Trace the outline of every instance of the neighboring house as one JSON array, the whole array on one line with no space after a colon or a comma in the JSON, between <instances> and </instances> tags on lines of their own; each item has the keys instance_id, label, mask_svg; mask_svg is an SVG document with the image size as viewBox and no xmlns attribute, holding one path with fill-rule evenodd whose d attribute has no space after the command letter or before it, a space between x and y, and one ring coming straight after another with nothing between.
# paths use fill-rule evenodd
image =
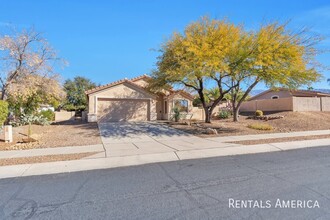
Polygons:
<instances>
[{"instance_id":1,"label":"neighboring house","mask_svg":"<svg viewBox=\"0 0 330 220\"><path fill-rule=\"evenodd\" d=\"M194 115L196 119L203 119L203 115L192 106L193 96L186 92L181 90L170 90L155 94L145 89L148 84L148 75L143 75L132 79L124 79L105 85L94 88L85 92L88 99L88 122L109 122L134 121L170 120L173 116L173 108L176 107L180 109L181 113L191 118Z\"/></svg>"},{"instance_id":2,"label":"neighboring house","mask_svg":"<svg viewBox=\"0 0 330 220\"><path fill-rule=\"evenodd\" d=\"M271 90L271 89L254 96L247 101L243 103L240 109L240 112L252 112L257 110L268 111L330 111L330 94L316 91L304 90L292 90L281 88L282 89Z\"/></svg>"},{"instance_id":3,"label":"neighboring house","mask_svg":"<svg viewBox=\"0 0 330 220\"><path fill-rule=\"evenodd\" d=\"M254 100L273 99L285 98L292 97L330 97L330 94L326 93L323 93L315 91L309 90L296 90L282 89L284 88L275 90L270 89L265 91L261 93L250 98L249 101Z\"/></svg>"}]
</instances>

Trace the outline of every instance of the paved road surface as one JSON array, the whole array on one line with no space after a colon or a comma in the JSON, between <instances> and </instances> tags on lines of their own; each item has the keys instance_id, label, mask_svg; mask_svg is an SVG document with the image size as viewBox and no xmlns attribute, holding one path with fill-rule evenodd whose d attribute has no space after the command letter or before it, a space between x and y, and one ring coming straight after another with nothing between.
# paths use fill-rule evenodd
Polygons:
<instances>
[{"instance_id":1,"label":"paved road surface","mask_svg":"<svg viewBox=\"0 0 330 220\"><path fill-rule=\"evenodd\" d=\"M64 174L7 179L0 180L0 219L144 219L309 219L330 219L330 148L324 147L291 151L217 158L173 162L104 170L80 172L69 174ZM316 200L321 208L298 208L294 209L274 207L277 198L284 200L312 200L314 205ZM271 203L272 208L245 208L237 209L228 207L230 198L238 200L257 200L259 207L265 204L268 199Z\"/></svg>"}]
</instances>

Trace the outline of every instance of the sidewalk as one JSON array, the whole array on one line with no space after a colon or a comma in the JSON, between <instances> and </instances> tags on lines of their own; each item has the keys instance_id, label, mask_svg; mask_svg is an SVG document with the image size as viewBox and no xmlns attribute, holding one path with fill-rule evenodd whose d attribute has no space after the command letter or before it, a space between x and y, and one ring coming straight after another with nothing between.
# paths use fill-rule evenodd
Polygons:
<instances>
[{"instance_id":1,"label":"sidewalk","mask_svg":"<svg viewBox=\"0 0 330 220\"><path fill-rule=\"evenodd\" d=\"M269 139L273 138L277 138L296 137L306 136L319 135L326 135L330 134L330 130L316 130L312 131L303 131L299 132L279 133L272 133L264 134L250 135L230 136L219 137L215 137L205 138L209 140L214 140L220 142L238 141L253 140Z\"/></svg>"},{"instance_id":2,"label":"sidewalk","mask_svg":"<svg viewBox=\"0 0 330 220\"><path fill-rule=\"evenodd\" d=\"M187 148L179 150L174 148L170 150L162 152L138 154L126 154L119 156L108 155L103 152L97 157L87 158L80 160L66 161L32 164L8 166L0 166L0 178L4 178L25 176L51 174L89 170L113 168L118 167L138 165L152 163L184 160L189 159L194 159L223 156L260 153L282 151L302 148L315 147L330 146L330 139L324 139L297 141L266 144L250 145L243 145L222 143L225 141L248 140L253 140L283 137L293 137L330 134L330 130L324 131L313 131L303 132L283 133L255 135L236 136L230 137L221 137L207 138L208 142L214 144L207 146L202 146L199 148ZM9 156L13 157L30 155L44 155L43 152L49 154L49 150L56 154L84 152L94 150L93 152L104 150L102 145L93 145L91 146L44 149L38 149L15 152L6 151L0 152L0 158L5 158Z\"/></svg>"}]
</instances>

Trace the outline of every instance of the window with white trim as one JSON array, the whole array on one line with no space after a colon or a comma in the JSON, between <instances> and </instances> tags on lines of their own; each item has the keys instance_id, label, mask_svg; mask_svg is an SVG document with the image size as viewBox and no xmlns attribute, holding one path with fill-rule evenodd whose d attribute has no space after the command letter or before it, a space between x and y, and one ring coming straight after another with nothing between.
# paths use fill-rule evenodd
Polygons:
<instances>
[{"instance_id":1,"label":"window with white trim","mask_svg":"<svg viewBox=\"0 0 330 220\"><path fill-rule=\"evenodd\" d=\"M272 99L279 99L279 96L277 95L275 95L270 98Z\"/></svg>"}]
</instances>

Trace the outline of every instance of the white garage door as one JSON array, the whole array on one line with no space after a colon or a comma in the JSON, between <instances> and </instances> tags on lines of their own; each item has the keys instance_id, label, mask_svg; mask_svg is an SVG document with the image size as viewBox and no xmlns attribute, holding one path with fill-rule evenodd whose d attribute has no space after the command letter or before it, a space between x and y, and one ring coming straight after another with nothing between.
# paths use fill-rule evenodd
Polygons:
<instances>
[{"instance_id":1,"label":"white garage door","mask_svg":"<svg viewBox=\"0 0 330 220\"><path fill-rule=\"evenodd\" d=\"M98 99L97 112L99 122L109 122L132 121L147 121L149 113L148 111L149 107L149 100L124 99Z\"/></svg>"}]
</instances>

